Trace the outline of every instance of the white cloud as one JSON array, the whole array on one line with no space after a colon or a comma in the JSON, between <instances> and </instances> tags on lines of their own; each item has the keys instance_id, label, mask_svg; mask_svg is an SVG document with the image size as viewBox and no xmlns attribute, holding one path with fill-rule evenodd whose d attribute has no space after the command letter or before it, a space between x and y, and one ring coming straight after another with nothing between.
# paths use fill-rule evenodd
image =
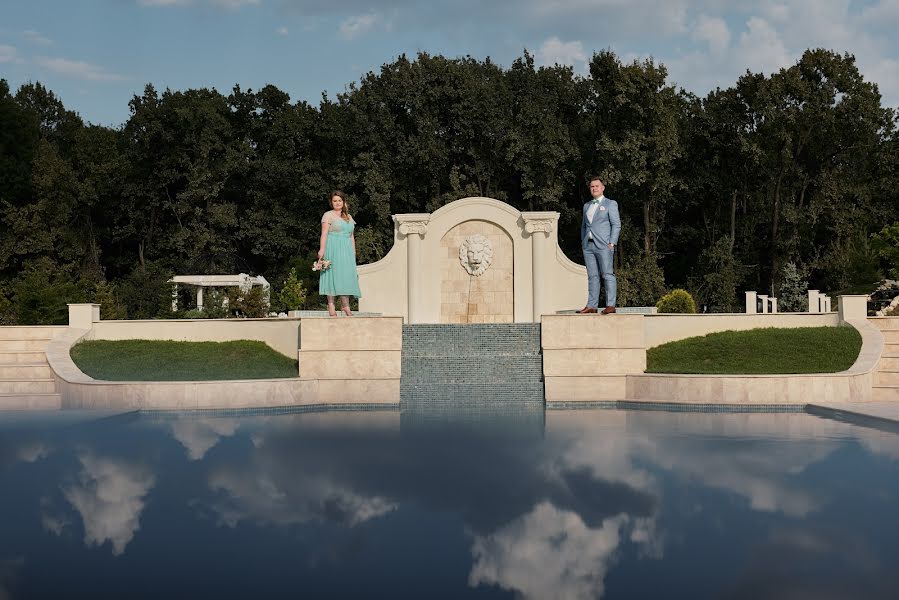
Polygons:
<instances>
[{"instance_id":1,"label":"white cloud","mask_svg":"<svg viewBox=\"0 0 899 600\"><path fill-rule=\"evenodd\" d=\"M339 27L339 32L342 38L349 40L357 37L373 29L380 22L380 17L374 13L352 16L344 20Z\"/></svg>"},{"instance_id":2,"label":"white cloud","mask_svg":"<svg viewBox=\"0 0 899 600\"><path fill-rule=\"evenodd\" d=\"M289 32L287 27L280 27L276 29L276 33L282 36L287 36Z\"/></svg>"},{"instance_id":3,"label":"white cloud","mask_svg":"<svg viewBox=\"0 0 899 600\"><path fill-rule=\"evenodd\" d=\"M178 419L171 424L173 436L185 447L191 460L198 460L203 458L207 451L217 444L221 438L233 435L238 427L238 421L231 419L210 419L202 420Z\"/></svg>"},{"instance_id":4,"label":"white cloud","mask_svg":"<svg viewBox=\"0 0 899 600\"><path fill-rule=\"evenodd\" d=\"M741 33L737 54L743 65L750 70L771 73L788 66L795 61L794 57L787 49L778 32L765 20L759 17L751 17L747 23L747 30Z\"/></svg>"},{"instance_id":5,"label":"white cloud","mask_svg":"<svg viewBox=\"0 0 899 600\"><path fill-rule=\"evenodd\" d=\"M516 519L493 534L475 537L472 552L475 562L469 575L469 586L497 585L504 589L515 591L524 598L556 598L585 599L602 597L604 590L604 578L621 539L620 530L627 520L623 515L605 519L599 529L590 529L576 513L560 510L548 502L539 503L530 513Z\"/></svg>"},{"instance_id":6,"label":"white cloud","mask_svg":"<svg viewBox=\"0 0 899 600\"><path fill-rule=\"evenodd\" d=\"M17 453L18 458L24 462L33 463L46 457L50 454L51 448L46 445L42 442L36 441L30 441L19 446Z\"/></svg>"},{"instance_id":7,"label":"white cloud","mask_svg":"<svg viewBox=\"0 0 899 600\"><path fill-rule=\"evenodd\" d=\"M212 4L221 7L232 10L236 10L245 5L259 5L262 0L210 0Z\"/></svg>"},{"instance_id":8,"label":"white cloud","mask_svg":"<svg viewBox=\"0 0 899 600\"><path fill-rule=\"evenodd\" d=\"M223 525L234 527L243 520L266 525L271 524L280 526L330 520L339 522L351 527L393 511L398 505L381 496L364 496L332 481L298 476L287 481L279 482L272 476L228 469L213 473L209 479L209 488L225 493L225 499L210 506Z\"/></svg>"},{"instance_id":9,"label":"white cloud","mask_svg":"<svg viewBox=\"0 0 899 600\"><path fill-rule=\"evenodd\" d=\"M27 30L23 32L23 34L27 40L33 43L43 45L48 45L53 43L52 40L44 36L38 32L34 30Z\"/></svg>"},{"instance_id":10,"label":"white cloud","mask_svg":"<svg viewBox=\"0 0 899 600\"><path fill-rule=\"evenodd\" d=\"M81 61L75 61L62 58L38 57L34 60L38 65L47 69L57 74L69 77L91 81L119 81L127 79L126 77L107 71L102 67Z\"/></svg>"},{"instance_id":11,"label":"white cloud","mask_svg":"<svg viewBox=\"0 0 899 600\"><path fill-rule=\"evenodd\" d=\"M156 482L154 476L142 467L121 461L88 455L79 456L82 466L77 483L63 489L63 494L80 515L84 526L84 541L87 546L102 545L107 541L111 542L113 555L121 555L139 528L139 517L145 506L145 497Z\"/></svg>"},{"instance_id":12,"label":"white cloud","mask_svg":"<svg viewBox=\"0 0 899 600\"><path fill-rule=\"evenodd\" d=\"M706 15L701 15L698 19L692 35L694 39L707 43L710 51L717 54L723 51L729 46L730 42L731 34L726 22L722 19L717 17L710 17Z\"/></svg>"},{"instance_id":13,"label":"white cloud","mask_svg":"<svg viewBox=\"0 0 899 600\"><path fill-rule=\"evenodd\" d=\"M192 3L192 0L138 0L138 3L143 6L184 6Z\"/></svg>"},{"instance_id":14,"label":"white cloud","mask_svg":"<svg viewBox=\"0 0 899 600\"><path fill-rule=\"evenodd\" d=\"M17 62L19 61L16 48L10 45L0 45L0 63L4 63Z\"/></svg>"},{"instance_id":15,"label":"white cloud","mask_svg":"<svg viewBox=\"0 0 899 600\"><path fill-rule=\"evenodd\" d=\"M583 66L587 63L588 58L581 41L576 41L564 42L557 37L553 36L544 41L537 53L537 59L540 64L545 65L553 65L558 64L579 67Z\"/></svg>"}]
</instances>

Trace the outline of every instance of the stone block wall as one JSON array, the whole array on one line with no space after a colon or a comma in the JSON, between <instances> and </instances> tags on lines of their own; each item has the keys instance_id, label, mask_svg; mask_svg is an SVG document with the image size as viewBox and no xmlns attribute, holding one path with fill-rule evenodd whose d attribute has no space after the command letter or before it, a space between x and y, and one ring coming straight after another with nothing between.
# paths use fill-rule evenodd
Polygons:
<instances>
[{"instance_id":1,"label":"stone block wall","mask_svg":"<svg viewBox=\"0 0 899 600\"><path fill-rule=\"evenodd\" d=\"M459 224L449 230L441 240L440 268L442 273L440 323L512 323L514 303L513 282L513 246L511 238L500 227L487 221L471 220ZM475 234L483 235L490 241L493 248L493 261L484 273L478 276L469 275L460 262L459 249L466 238Z\"/></svg>"}]
</instances>

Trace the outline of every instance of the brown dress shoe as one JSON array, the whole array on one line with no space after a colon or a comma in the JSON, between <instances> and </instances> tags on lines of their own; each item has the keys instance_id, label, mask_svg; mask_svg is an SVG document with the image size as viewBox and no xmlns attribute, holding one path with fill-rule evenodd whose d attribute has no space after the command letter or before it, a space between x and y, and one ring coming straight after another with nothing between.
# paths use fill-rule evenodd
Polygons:
<instances>
[{"instance_id":1,"label":"brown dress shoe","mask_svg":"<svg viewBox=\"0 0 899 600\"><path fill-rule=\"evenodd\" d=\"M616 308L613 306L606 306L601 312L601 314L605 315L609 314L616 313Z\"/></svg>"},{"instance_id":2,"label":"brown dress shoe","mask_svg":"<svg viewBox=\"0 0 899 600\"><path fill-rule=\"evenodd\" d=\"M592 307L584 307L584 308L578 311L577 310L578 314L584 314L597 313L599 309Z\"/></svg>"}]
</instances>

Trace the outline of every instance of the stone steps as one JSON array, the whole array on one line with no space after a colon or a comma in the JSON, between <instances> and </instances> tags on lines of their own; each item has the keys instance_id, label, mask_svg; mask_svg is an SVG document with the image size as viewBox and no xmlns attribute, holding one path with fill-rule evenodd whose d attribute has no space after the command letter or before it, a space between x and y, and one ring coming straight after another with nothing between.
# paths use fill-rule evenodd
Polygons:
<instances>
[{"instance_id":1,"label":"stone steps","mask_svg":"<svg viewBox=\"0 0 899 600\"><path fill-rule=\"evenodd\" d=\"M447 406L477 408L496 403L543 403L544 395L539 324L428 324L404 325L403 330L402 373L400 386L401 402L405 407Z\"/></svg>"},{"instance_id":2,"label":"stone steps","mask_svg":"<svg viewBox=\"0 0 899 600\"><path fill-rule=\"evenodd\" d=\"M53 372L45 361L44 363L24 363L6 364L0 363L0 380L9 379L53 379Z\"/></svg>"},{"instance_id":3,"label":"stone steps","mask_svg":"<svg viewBox=\"0 0 899 600\"><path fill-rule=\"evenodd\" d=\"M46 363L46 355L45 351L34 351L6 352L0 351L0 365L35 364Z\"/></svg>"},{"instance_id":4,"label":"stone steps","mask_svg":"<svg viewBox=\"0 0 899 600\"><path fill-rule=\"evenodd\" d=\"M0 394L33 394L56 393L56 383L54 379L0 379Z\"/></svg>"},{"instance_id":5,"label":"stone steps","mask_svg":"<svg viewBox=\"0 0 899 600\"><path fill-rule=\"evenodd\" d=\"M61 396L57 392L56 382L46 356L46 350L51 338L65 331L65 327L42 326L26 327L0 327L0 410L56 410L61 408Z\"/></svg>"},{"instance_id":6,"label":"stone steps","mask_svg":"<svg viewBox=\"0 0 899 600\"><path fill-rule=\"evenodd\" d=\"M5 410L59 410L61 407L61 395L57 393L9 394L0 393L0 411Z\"/></svg>"},{"instance_id":7,"label":"stone steps","mask_svg":"<svg viewBox=\"0 0 899 600\"><path fill-rule=\"evenodd\" d=\"M66 327L46 326L5 326L0 328L0 340L49 340L66 330Z\"/></svg>"},{"instance_id":8,"label":"stone steps","mask_svg":"<svg viewBox=\"0 0 899 600\"><path fill-rule=\"evenodd\" d=\"M867 321L876 327L882 330L899 330L899 317L869 317Z\"/></svg>"},{"instance_id":9,"label":"stone steps","mask_svg":"<svg viewBox=\"0 0 899 600\"><path fill-rule=\"evenodd\" d=\"M0 353L25 352L45 352L49 343L49 339L0 339Z\"/></svg>"}]
</instances>

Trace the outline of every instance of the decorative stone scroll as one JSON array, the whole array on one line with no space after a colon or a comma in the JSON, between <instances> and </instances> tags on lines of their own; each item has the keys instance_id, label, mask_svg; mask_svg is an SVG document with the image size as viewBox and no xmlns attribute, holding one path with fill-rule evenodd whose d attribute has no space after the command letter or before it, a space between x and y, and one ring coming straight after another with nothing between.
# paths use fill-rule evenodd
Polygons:
<instances>
[{"instance_id":1,"label":"decorative stone scroll","mask_svg":"<svg viewBox=\"0 0 899 600\"><path fill-rule=\"evenodd\" d=\"M484 235L476 234L466 238L461 245L459 251L459 255L460 261L464 269L472 276L480 276L486 271L492 262L494 253L491 242Z\"/></svg>"},{"instance_id":2,"label":"decorative stone scroll","mask_svg":"<svg viewBox=\"0 0 899 600\"><path fill-rule=\"evenodd\" d=\"M537 219L533 220L525 220L525 231L530 234L538 232L550 233L553 231L554 221L550 219Z\"/></svg>"},{"instance_id":3,"label":"decorative stone scroll","mask_svg":"<svg viewBox=\"0 0 899 600\"><path fill-rule=\"evenodd\" d=\"M416 234L420 236L424 236L427 230L428 223L428 219L418 219L416 220L404 220L399 222L399 231L402 235L407 236L411 234Z\"/></svg>"}]
</instances>

